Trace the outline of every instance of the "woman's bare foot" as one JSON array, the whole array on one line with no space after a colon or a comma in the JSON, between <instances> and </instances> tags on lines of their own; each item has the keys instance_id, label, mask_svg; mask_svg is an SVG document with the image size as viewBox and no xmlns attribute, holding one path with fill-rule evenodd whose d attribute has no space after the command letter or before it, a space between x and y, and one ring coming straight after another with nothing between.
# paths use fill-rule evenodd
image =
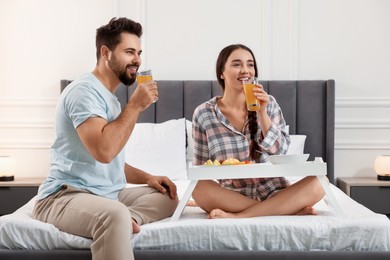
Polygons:
<instances>
[{"instance_id":1,"label":"woman's bare foot","mask_svg":"<svg viewBox=\"0 0 390 260\"><path fill-rule=\"evenodd\" d=\"M237 215L233 213L229 213L224 211L220 209L216 209L212 210L209 214L209 218L211 219L224 218L237 218Z\"/></svg>"},{"instance_id":2,"label":"woman's bare foot","mask_svg":"<svg viewBox=\"0 0 390 260\"><path fill-rule=\"evenodd\" d=\"M186 204L186 206L194 207L198 207L198 205L195 201L191 200L189 200Z\"/></svg>"},{"instance_id":3,"label":"woman's bare foot","mask_svg":"<svg viewBox=\"0 0 390 260\"><path fill-rule=\"evenodd\" d=\"M317 211L312 207L306 207L301 210L295 213L294 215L317 215Z\"/></svg>"},{"instance_id":4,"label":"woman's bare foot","mask_svg":"<svg viewBox=\"0 0 390 260\"><path fill-rule=\"evenodd\" d=\"M133 233L136 234L134 233L139 233L140 231L140 227L137 222L133 219L132 220L132 225Z\"/></svg>"},{"instance_id":5,"label":"woman's bare foot","mask_svg":"<svg viewBox=\"0 0 390 260\"><path fill-rule=\"evenodd\" d=\"M238 216L238 214L226 212L220 209L214 209L209 213L209 217L210 219L225 218L240 218L240 216ZM317 211L312 207L306 207L301 210L295 213L294 215L317 215Z\"/></svg>"}]
</instances>

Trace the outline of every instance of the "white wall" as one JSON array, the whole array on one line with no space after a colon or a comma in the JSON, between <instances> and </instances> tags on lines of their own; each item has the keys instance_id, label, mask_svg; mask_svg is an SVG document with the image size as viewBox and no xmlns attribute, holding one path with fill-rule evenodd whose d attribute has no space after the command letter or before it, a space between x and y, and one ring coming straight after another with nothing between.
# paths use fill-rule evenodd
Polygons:
<instances>
[{"instance_id":1,"label":"white wall","mask_svg":"<svg viewBox=\"0 0 390 260\"><path fill-rule=\"evenodd\" d=\"M96 28L105 23L113 16L126 16L144 24L143 49L143 62L145 67L152 68L156 79L214 79L214 67L217 54L226 45L239 42L251 47L259 62L261 77L265 79L336 79L336 177L347 176L374 176L373 163L377 154L390 154L390 78L386 76L390 70L390 1L382 0L215 0L66 0L0 0L0 155L12 155L18 161L16 176L46 176L49 165L49 148L54 136L54 109L59 93L59 79L71 79L94 68L95 61L94 37Z\"/></svg>"}]
</instances>

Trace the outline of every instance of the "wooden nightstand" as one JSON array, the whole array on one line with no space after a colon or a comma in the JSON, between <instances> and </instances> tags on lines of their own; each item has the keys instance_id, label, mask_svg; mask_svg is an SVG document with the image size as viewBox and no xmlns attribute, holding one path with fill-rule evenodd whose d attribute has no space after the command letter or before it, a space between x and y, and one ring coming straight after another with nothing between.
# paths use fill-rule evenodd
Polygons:
<instances>
[{"instance_id":1,"label":"wooden nightstand","mask_svg":"<svg viewBox=\"0 0 390 260\"><path fill-rule=\"evenodd\" d=\"M0 216L3 215L12 213L19 208L25 204L33 197L37 194L38 188L40 184L44 181L45 177L38 177L36 178L16 178L14 181L0 182Z\"/></svg>"},{"instance_id":2,"label":"wooden nightstand","mask_svg":"<svg viewBox=\"0 0 390 260\"><path fill-rule=\"evenodd\" d=\"M337 178L337 186L353 199L368 208L377 213L385 214L389 216L390 212L390 181L380 181L373 177L369 177L365 178Z\"/></svg>"}]
</instances>

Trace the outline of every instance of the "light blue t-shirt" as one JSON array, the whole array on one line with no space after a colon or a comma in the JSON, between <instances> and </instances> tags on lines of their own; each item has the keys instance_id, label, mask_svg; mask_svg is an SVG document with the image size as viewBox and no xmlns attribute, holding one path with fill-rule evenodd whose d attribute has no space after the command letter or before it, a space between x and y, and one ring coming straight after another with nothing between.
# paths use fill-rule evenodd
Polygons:
<instances>
[{"instance_id":1,"label":"light blue t-shirt","mask_svg":"<svg viewBox=\"0 0 390 260\"><path fill-rule=\"evenodd\" d=\"M106 89L98 79L91 73L87 73L67 86L61 95L56 108L56 137L54 143L51 148L51 166L49 176L40 187L38 193L38 200L56 192L65 184L81 189L89 191L94 194L112 199L117 199L119 193L126 185L124 170L125 159L124 158L124 149L109 163L100 163L91 156L82 143L77 133L76 128L90 117L100 117L105 119L110 122L116 119L121 111L121 106L116 96Z\"/></svg>"}]
</instances>

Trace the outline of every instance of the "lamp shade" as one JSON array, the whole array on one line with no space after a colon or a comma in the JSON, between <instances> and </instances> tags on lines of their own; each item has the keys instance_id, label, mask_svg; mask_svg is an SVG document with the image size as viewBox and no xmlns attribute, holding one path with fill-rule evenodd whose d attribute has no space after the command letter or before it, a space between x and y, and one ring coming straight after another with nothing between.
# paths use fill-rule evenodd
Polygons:
<instances>
[{"instance_id":1,"label":"lamp shade","mask_svg":"<svg viewBox=\"0 0 390 260\"><path fill-rule=\"evenodd\" d=\"M13 176L15 169L15 165L14 161L11 157L7 156L0 156L0 181L10 181L14 180L14 174Z\"/></svg>"},{"instance_id":2,"label":"lamp shade","mask_svg":"<svg viewBox=\"0 0 390 260\"><path fill-rule=\"evenodd\" d=\"M390 155L381 155L377 157L375 161L375 170L377 174L378 178L378 180L390 180Z\"/></svg>"}]
</instances>

